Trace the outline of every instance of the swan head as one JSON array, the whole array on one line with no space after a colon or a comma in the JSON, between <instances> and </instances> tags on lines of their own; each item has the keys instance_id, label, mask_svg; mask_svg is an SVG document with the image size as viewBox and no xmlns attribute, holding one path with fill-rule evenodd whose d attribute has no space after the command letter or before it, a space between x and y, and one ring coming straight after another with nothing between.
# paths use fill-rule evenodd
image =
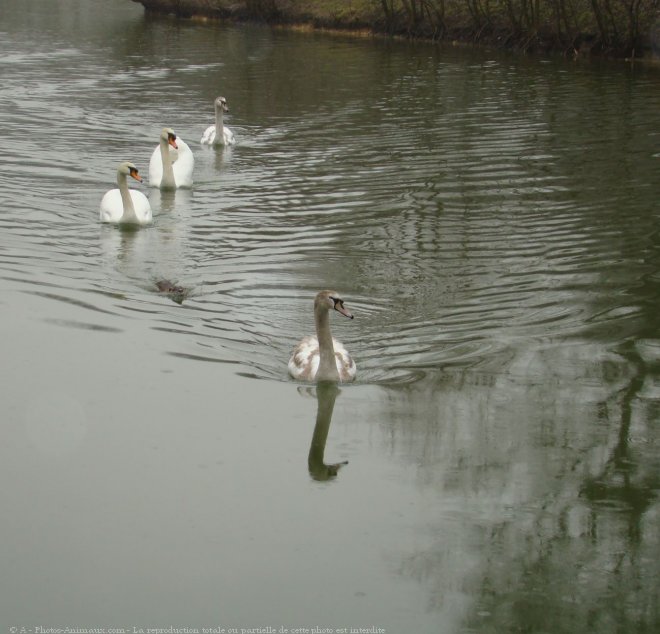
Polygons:
<instances>
[{"instance_id":1,"label":"swan head","mask_svg":"<svg viewBox=\"0 0 660 634\"><path fill-rule=\"evenodd\" d=\"M138 168L131 162L126 161L120 164L117 171L118 176L129 176L133 178L139 182L142 182L142 178L139 174Z\"/></svg>"},{"instance_id":2,"label":"swan head","mask_svg":"<svg viewBox=\"0 0 660 634\"><path fill-rule=\"evenodd\" d=\"M171 128L163 128L161 132L160 139L164 141L175 149L179 149L176 142L177 136Z\"/></svg>"},{"instance_id":3,"label":"swan head","mask_svg":"<svg viewBox=\"0 0 660 634\"><path fill-rule=\"evenodd\" d=\"M218 96L215 100L214 104L215 104L216 109L218 109L224 112L228 112L229 110L226 99L222 96Z\"/></svg>"},{"instance_id":4,"label":"swan head","mask_svg":"<svg viewBox=\"0 0 660 634\"><path fill-rule=\"evenodd\" d=\"M336 291L329 290L325 290L318 293L315 298L315 311L324 311L335 310L344 316L353 319L353 316L345 306L344 301Z\"/></svg>"}]
</instances>

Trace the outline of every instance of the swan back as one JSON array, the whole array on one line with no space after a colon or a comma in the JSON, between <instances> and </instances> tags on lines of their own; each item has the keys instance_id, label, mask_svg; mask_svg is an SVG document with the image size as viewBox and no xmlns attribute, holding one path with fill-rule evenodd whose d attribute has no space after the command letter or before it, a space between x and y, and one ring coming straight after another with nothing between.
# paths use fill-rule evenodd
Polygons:
<instances>
[{"instance_id":1,"label":"swan back","mask_svg":"<svg viewBox=\"0 0 660 634\"><path fill-rule=\"evenodd\" d=\"M117 178L118 188L110 190L103 196L100 207L99 215L101 222L129 224L146 224L152 222L152 212L149 201L142 192L128 188L127 175L142 183L137 167L132 162L124 162L119 165L117 172Z\"/></svg>"},{"instance_id":2,"label":"swan back","mask_svg":"<svg viewBox=\"0 0 660 634\"><path fill-rule=\"evenodd\" d=\"M309 381L334 381L345 382L354 381L356 374L356 365L345 347L330 334L329 315L330 311L334 310L347 317L352 319L353 315L349 312L339 294L334 291L327 290L319 292L315 298L314 310L316 329L316 336L305 336L295 347L288 363L289 374L295 379Z\"/></svg>"},{"instance_id":3,"label":"swan back","mask_svg":"<svg viewBox=\"0 0 660 634\"><path fill-rule=\"evenodd\" d=\"M169 128L162 128L159 140L159 144L152 153L149 166L149 186L164 189L191 188L193 183L194 156L188 145Z\"/></svg>"}]
</instances>

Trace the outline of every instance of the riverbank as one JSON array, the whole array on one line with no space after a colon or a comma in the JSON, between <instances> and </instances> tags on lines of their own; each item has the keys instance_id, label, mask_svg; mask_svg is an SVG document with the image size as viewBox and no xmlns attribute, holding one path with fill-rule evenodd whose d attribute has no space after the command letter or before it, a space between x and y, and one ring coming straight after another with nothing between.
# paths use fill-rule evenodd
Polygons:
<instances>
[{"instance_id":1,"label":"riverbank","mask_svg":"<svg viewBox=\"0 0 660 634\"><path fill-rule=\"evenodd\" d=\"M316 29L336 30L461 43L486 45L528 53L552 52L574 57L592 55L625 58L660 59L660 0L641 0L630 7L614 7L606 0L504 0L493 5L475 0L163 0L132 0L143 5L147 11L170 14L185 18L197 18L236 21L257 21L276 25L303 26Z\"/></svg>"}]
</instances>

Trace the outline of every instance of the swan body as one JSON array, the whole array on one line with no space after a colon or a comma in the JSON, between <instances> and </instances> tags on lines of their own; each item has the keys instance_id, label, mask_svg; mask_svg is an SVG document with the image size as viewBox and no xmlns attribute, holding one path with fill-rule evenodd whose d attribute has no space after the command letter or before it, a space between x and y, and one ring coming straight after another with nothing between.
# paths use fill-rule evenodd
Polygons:
<instances>
[{"instance_id":1,"label":"swan body","mask_svg":"<svg viewBox=\"0 0 660 634\"><path fill-rule=\"evenodd\" d=\"M330 310L334 310L353 320L353 315L344 307L344 302L335 291L326 290L318 293L315 298L314 305L316 336L306 336L295 346L288 364L289 374L295 379L307 381L320 381L349 382L354 380L356 375L356 365L343 345L331 336L329 318Z\"/></svg>"},{"instance_id":2,"label":"swan body","mask_svg":"<svg viewBox=\"0 0 660 634\"><path fill-rule=\"evenodd\" d=\"M142 192L129 188L127 182L127 175L142 183L142 181L136 166L130 162L124 162L119 165L117 172L118 189L111 189L103 196L100 207L100 222L130 224L146 224L152 222L152 210L148 199Z\"/></svg>"},{"instance_id":3,"label":"swan body","mask_svg":"<svg viewBox=\"0 0 660 634\"><path fill-rule=\"evenodd\" d=\"M163 189L191 188L193 180L194 156L188 145L169 128L163 128L160 135L159 144L152 153L149 166L149 186Z\"/></svg>"},{"instance_id":4,"label":"swan body","mask_svg":"<svg viewBox=\"0 0 660 634\"><path fill-rule=\"evenodd\" d=\"M235 140L233 132L223 124L223 114L229 111L225 97L216 97L214 104L215 108L215 124L208 127L205 131L200 141L201 144L213 146L214 145L235 145Z\"/></svg>"}]
</instances>

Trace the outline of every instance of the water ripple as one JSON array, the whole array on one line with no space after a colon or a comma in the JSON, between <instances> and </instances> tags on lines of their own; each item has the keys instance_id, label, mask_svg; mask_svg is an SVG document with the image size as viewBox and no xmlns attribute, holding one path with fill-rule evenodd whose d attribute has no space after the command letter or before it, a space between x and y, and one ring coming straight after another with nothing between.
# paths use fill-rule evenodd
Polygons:
<instances>
[{"instance_id":1,"label":"water ripple","mask_svg":"<svg viewBox=\"0 0 660 634\"><path fill-rule=\"evenodd\" d=\"M286 381L286 360L295 340L313 330L312 297L328 286L342 292L356 317L355 321L333 320L334 331L358 359L359 381L408 382L437 367L482 364L524 341L593 336L617 339L646 318L658 269L654 219L641 211L659 198L642 160L652 156L641 121L655 116L658 97L651 84L643 84L650 97L636 102L629 154L606 167L599 162L619 140L621 92L610 89L611 111L593 101L601 126L591 132L571 103L581 85L557 82L556 69L519 69L530 81L521 81L505 64L464 66L464 62L430 59L404 71L376 67L366 84L363 70L351 62L341 84L309 74L304 87L253 64L271 52L271 42L254 40L255 53L234 61L208 59L206 39L218 36L212 29L199 31L199 49L181 50L175 40L164 58L153 45L155 33L171 27L162 23L140 25L140 49L118 61L106 58L107 46L75 39L55 50L24 52L15 40L0 39L3 92L0 98L4 134L13 152L2 164L0 278L8 288L36 296L59 307L46 319L57 326L119 334L143 322L161 343L164 354L181 359L235 364L241 374ZM98 225L100 196L114 185L116 164L130 157L145 174L161 126L171 124L197 155L194 191L166 194L144 188L156 213L153 226L133 232ZM215 83L233 86L229 122L239 140L237 146L218 151L196 145L202 131L211 121ZM158 290L156 282L165 278L187 289L182 306ZM237 79L233 73L247 73L260 91ZM473 73L482 78L466 92L466 77ZM625 297L633 288L646 294L643 298Z\"/></svg>"}]
</instances>

